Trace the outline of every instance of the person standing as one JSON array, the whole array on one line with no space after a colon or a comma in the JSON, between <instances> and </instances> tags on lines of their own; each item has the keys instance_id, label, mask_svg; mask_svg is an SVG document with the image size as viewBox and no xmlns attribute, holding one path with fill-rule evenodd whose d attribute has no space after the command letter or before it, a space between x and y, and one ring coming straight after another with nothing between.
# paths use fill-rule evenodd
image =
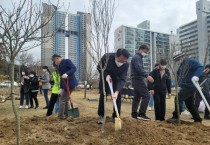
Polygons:
<instances>
[{"instance_id":1,"label":"person standing","mask_svg":"<svg viewBox=\"0 0 210 145\"><path fill-rule=\"evenodd\" d=\"M136 54L132 57L131 64L131 74L132 84L134 88L134 97L132 105L132 110L131 117L135 119L139 119L147 121L148 120L150 120L150 118L146 116L146 112L150 97L150 94L148 89L147 86L145 78L150 82L153 83L154 81L152 77L146 72L145 72L143 64L143 56L145 56L149 50L148 46L147 46L143 44L143 45L140 46ZM138 107L139 107L140 100L141 98L141 103L140 105L139 112L137 112Z\"/></svg>"},{"instance_id":2,"label":"person standing","mask_svg":"<svg viewBox=\"0 0 210 145\"><path fill-rule=\"evenodd\" d=\"M42 83L42 87L43 91L46 104L46 106L42 109L48 109L49 101L48 94L48 90L51 88L50 79L51 72L49 70L47 66L43 66L42 69L42 70L44 74L40 79L40 80Z\"/></svg>"},{"instance_id":3,"label":"person standing","mask_svg":"<svg viewBox=\"0 0 210 145\"><path fill-rule=\"evenodd\" d=\"M76 68L76 67L72 62L70 59L64 59L59 55L55 54L52 56L52 60L58 68L58 72L60 73L61 79L60 84L60 88L58 92L59 98L59 110L58 117L61 119L65 119L68 117L69 103L69 95L72 95L70 94L68 94L68 90L66 89L69 89L71 93L78 84L78 82L75 76ZM64 81L67 81L68 86L66 85Z\"/></svg>"},{"instance_id":4,"label":"person standing","mask_svg":"<svg viewBox=\"0 0 210 145\"><path fill-rule=\"evenodd\" d=\"M30 77L29 82L29 91L30 105L31 105L30 108L32 108L37 109L39 106L39 105L38 101L37 96L39 89L39 84L38 77L37 77L35 72L34 71L30 71L32 72L29 72L29 79ZM35 108L34 108L33 103L33 99L35 102Z\"/></svg>"},{"instance_id":5,"label":"person standing","mask_svg":"<svg viewBox=\"0 0 210 145\"><path fill-rule=\"evenodd\" d=\"M163 121L165 120L166 104L166 93L167 91L170 97L171 91L171 76L169 71L166 67L167 63L165 59L161 59L159 64L159 69L154 69L151 73L150 75L154 78L153 88L151 90L155 91L154 92L154 100L155 116L155 120L158 121Z\"/></svg>"},{"instance_id":6,"label":"person standing","mask_svg":"<svg viewBox=\"0 0 210 145\"><path fill-rule=\"evenodd\" d=\"M176 63L178 63L179 68L178 66L177 77L179 89L178 96L179 107L176 102L177 101L177 97L175 97L175 109L173 113L173 117L167 120L168 122L177 123L178 123L178 115L177 108L178 106L180 111L179 114L182 112L182 101L184 101L186 105L187 108L191 114L194 120L194 122L201 122L202 120L195 105L194 100L195 102L194 95L196 91L196 88L193 83L192 81L199 81L199 77L200 77L204 69L202 65L198 62L194 60L187 57L186 54L180 51L176 51L173 55L173 58Z\"/></svg>"},{"instance_id":7,"label":"person standing","mask_svg":"<svg viewBox=\"0 0 210 145\"><path fill-rule=\"evenodd\" d=\"M50 100L49 105L46 116L47 116L47 120L48 120L50 115L52 115L55 104L57 102L58 98L58 92L60 88L60 74L58 72L57 67L54 62L53 65L55 71L52 72L53 83L52 92Z\"/></svg>"},{"instance_id":8,"label":"person standing","mask_svg":"<svg viewBox=\"0 0 210 145\"><path fill-rule=\"evenodd\" d=\"M20 104L19 109L25 108L24 107L23 108L24 99L26 100L26 104L25 107L27 110L29 107L29 83L28 70L22 70L21 73L20 88Z\"/></svg>"},{"instance_id":9,"label":"person standing","mask_svg":"<svg viewBox=\"0 0 210 145\"><path fill-rule=\"evenodd\" d=\"M100 63L98 64L97 68L100 74L99 89L100 96L99 101L98 110L99 120L96 122L99 124L103 124L104 120L104 97L103 88L102 79L104 79L105 85L105 90L106 94L110 94L111 92L109 88L107 81L106 83L106 78L110 78L112 79L114 95L112 97L116 98L116 102L118 109L120 115L121 107L121 96L120 92L125 84L125 82L129 65L127 61L130 55L128 51L125 49L118 49L116 53L108 53L102 56ZM102 78L101 70L106 64L106 68L104 71L104 78ZM113 107L113 111L112 118L114 119L116 116L116 114L114 109ZM102 68L99 66L102 65ZM108 57L108 61L107 59Z\"/></svg>"}]
</instances>

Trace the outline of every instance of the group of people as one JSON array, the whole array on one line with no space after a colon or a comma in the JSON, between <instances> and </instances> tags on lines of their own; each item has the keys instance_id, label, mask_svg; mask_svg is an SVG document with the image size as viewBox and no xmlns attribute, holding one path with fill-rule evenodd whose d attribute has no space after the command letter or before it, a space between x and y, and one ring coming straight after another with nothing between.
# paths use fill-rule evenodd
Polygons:
<instances>
[{"instance_id":1,"label":"group of people","mask_svg":"<svg viewBox=\"0 0 210 145\"><path fill-rule=\"evenodd\" d=\"M26 99L26 104L25 108L30 108L34 108L33 99L35 102L35 109L39 107L37 96L40 80L42 83L42 87L46 103L46 107L43 109L48 109L46 115L48 120L52 114L56 102L59 102L58 118L65 119L68 117L69 101L71 93L78 84L74 74L76 72L76 68L70 59L63 59L60 55L54 54L52 59L54 70L51 74L47 66L42 67L44 74L43 76L39 78L34 71L29 72L25 71L22 71L21 86L21 93L20 108L23 108L23 104L24 96ZM167 69L167 62L165 59L161 59L155 66L151 73L144 71L143 58L149 51L149 47L143 44L139 48L136 53L132 58L130 64L131 79L134 90L134 96L132 104L131 117L134 119L138 119L147 121L151 119L146 114L147 109L151 95L154 99L155 121L165 121L166 105L166 95L171 96L171 75L169 69ZM200 94L198 93L192 81L203 82L203 91L208 102L210 104L209 85L209 81L207 77L210 72L210 64L205 66L205 68L198 62L192 59L188 58L186 54L180 51L176 51L173 56L175 62L178 67L176 75L179 88L178 95L175 100L178 98L179 106L175 103L175 109L172 118L168 119L170 122L178 122L178 114L183 111L183 103L185 103L195 122L201 122L202 120L199 115L198 109L201 98ZM98 109L99 120L96 122L101 125L104 121L104 98L111 93L108 83L106 81L108 77L112 79L114 93L112 94L112 98L115 98L119 113L121 112L121 92L126 82L127 73L129 69L129 65L128 60L130 56L129 52L125 49L117 49L116 53L106 53L101 59L97 67L100 75L99 82L99 95L100 93ZM50 81L53 81L52 94L49 102L48 95L48 90L51 88ZM210 119L209 110L206 108L204 118L206 119ZM114 107L112 116L113 120L117 116ZM105 83L105 95L103 88L103 80ZM177 107L179 107L180 112L177 112ZM29 106L29 97L30 99L30 107Z\"/></svg>"},{"instance_id":2,"label":"group of people","mask_svg":"<svg viewBox=\"0 0 210 145\"><path fill-rule=\"evenodd\" d=\"M165 59L161 59L155 66L154 70L151 73L144 71L143 58L147 54L149 50L148 46L143 44L139 48L135 55L132 57L131 61L130 66L132 85L134 89L134 96L132 104L131 117L134 119L146 120L144 121L151 120L146 114L147 109L151 95L154 99L155 121L165 121L166 105L166 95L171 96L171 75L169 69L167 69L167 62ZM172 67L178 67L176 75L179 88L178 97L175 96L175 100L178 98L179 106L176 105L176 100L175 103L175 109L172 118L168 119L169 121L174 122L178 122L178 114L185 110L183 110L183 103L185 103L187 108L191 114L195 122L201 122L202 120L199 115L198 110L199 104L201 100L201 95L197 92L192 80L200 83L205 79L203 90L202 89L209 104L210 103L209 86L209 82L207 77L210 72L210 65L206 65L204 71L204 67L198 62L190 58L188 58L186 54L180 51L176 51L173 55L173 59L176 65ZM129 66L128 60L130 56L129 52L125 49L118 49L116 53L108 53L103 56L97 68L100 74L99 90L100 96L98 110L99 119L97 123L102 124L104 120L104 95L102 84L103 79L105 83L105 89L106 95L110 94L108 83L106 81L106 77L109 76L112 78L113 82L114 95L112 97L116 98L117 107L120 115L121 109L121 95L120 93L125 84L128 70ZM204 118L206 119L210 119L209 112L206 107ZM116 116L115 110L113 109L112 117L115 118ZM180 112L177 112L177 107L179 108ZM102 78L102 69L104 73Z\"/></svg>"}]
</instances>

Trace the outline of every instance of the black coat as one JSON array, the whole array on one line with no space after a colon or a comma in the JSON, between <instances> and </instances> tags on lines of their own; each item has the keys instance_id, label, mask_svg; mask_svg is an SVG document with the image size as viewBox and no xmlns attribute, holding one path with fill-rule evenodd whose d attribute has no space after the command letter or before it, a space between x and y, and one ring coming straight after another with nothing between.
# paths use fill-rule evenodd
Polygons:
<instances>
[{"instance_id":1,"label":"black coat","mask_svg":"<svg viewBox=\"0 0 210 145\"><path fill-rule=\"evenodd\" d=\"M32 92L35 91L39 90L39 84L38 77L36 76L29 79L29 88Z\"/></svg>"},{"instance_id":2,"label":"black coat","mask_svg":"<svg viewBox=\"0 0 210 145\"><path fill-rule=\"evenodd\" d=\"M170 73L168 69L165 69L165 73L161 79L161 75L159 69L154 69L150 74L153 78L154 79L154 83L152 85L148 85L151 87L149 88L150 90L154 89L154 91L159 92L164 92L168 91L168 93L171 93L171 78Z\"/></svg>"}]
</instances>

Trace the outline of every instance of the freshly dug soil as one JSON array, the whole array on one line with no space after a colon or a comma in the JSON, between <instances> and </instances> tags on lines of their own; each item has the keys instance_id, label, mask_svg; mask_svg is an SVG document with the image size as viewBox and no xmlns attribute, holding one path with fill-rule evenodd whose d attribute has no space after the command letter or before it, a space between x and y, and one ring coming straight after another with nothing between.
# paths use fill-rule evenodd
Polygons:
<instances>
[{"instance_id":1,"label":"freshly dug soil","mask_svg":"<svg viewBox=\"0 0 210 145\"><path fill-rule=\"evenodd\" d=\"M182 121L182 124L180 125L171 124L166 122L145 121L135 120L128 117L122 119L123 123L122 126L122 130L118 131L114 131L114 124L111 118L107 116L107 121L105 125L105 129L103 134L101 130L101 125L96 124L97 118L95 117L81 116L77 119L69 118L65 120L61 120L56 117L58 116L53 116L47 121L44 117L36 116L31 117L27 117L21 118L21 145L76 145L81 144L86 145L111 145L116 144L123 145L127 144L132 145L195 145L210 145L210 127L201 124ZM16 144L15 125L15 119L4 119L0 121L0 145L11 145Z\"/></svg>"}]
</instances>

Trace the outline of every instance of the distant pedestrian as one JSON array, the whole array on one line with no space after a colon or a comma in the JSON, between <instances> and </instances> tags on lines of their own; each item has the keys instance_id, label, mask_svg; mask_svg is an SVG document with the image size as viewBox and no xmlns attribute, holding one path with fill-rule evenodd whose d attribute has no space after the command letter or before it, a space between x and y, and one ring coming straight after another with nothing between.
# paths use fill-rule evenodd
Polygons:
<instances>
[{"instance_id":1,"label":"distant pedestrian","mask_svg":"<svg viewBox=\"0 0 210 145\"><path fill-rule=\"evenodd\" d=\"M42 77L41 76L40 80L42 83L42 87L43 91L46 104L46 106L42 109L48 109L49 102L48 93L49 89L51 88L50 81L51 73L48 68L47 66L43 66L42 69L43 73L44 73Z\"/></svg>"},{"instance_id":2,"label":"distant pedestrian","mask_svg":"<svg viewBox=\"0 0 210 145\"><path fill-rule=\"evenodd\" d=\"M144 121L150 120L150 118L146 116L146 112L148 105L150 97L150 94L148 90L145 78L150 82L153 83L154 81L152 77L148 75L150 74L146 72L145 72L143 64L143 57L148 54L147 53L149 50L148 46L144 45L141 45L138 50L136 54L133 57L131 61L131 74L132 84L134 88L134 97L132 105L132 112L131 114L132 118L137 119L146 120ZM140 100L141 100L139 111L137 113L137 110L139 106Z\"/></svg>"},{"instance_id":3,"label":"distant pedestrian","mask_svg":"<svg viewBox=\"0 0 210 145\"><path fill-rule=\"evenodd\" d=\"M36 109L40 106L39 105L38 101L37 96L39 89L39 84L38 77L37 77L35 72L34 71L30 71L32 72L29 72L29 79L30 77L29 82L29 91L30 105L31 105L30 108L32 108ZM35 108L33 104L33 103L33 99L35 102Z\"/></svg>"}]
</instances>

